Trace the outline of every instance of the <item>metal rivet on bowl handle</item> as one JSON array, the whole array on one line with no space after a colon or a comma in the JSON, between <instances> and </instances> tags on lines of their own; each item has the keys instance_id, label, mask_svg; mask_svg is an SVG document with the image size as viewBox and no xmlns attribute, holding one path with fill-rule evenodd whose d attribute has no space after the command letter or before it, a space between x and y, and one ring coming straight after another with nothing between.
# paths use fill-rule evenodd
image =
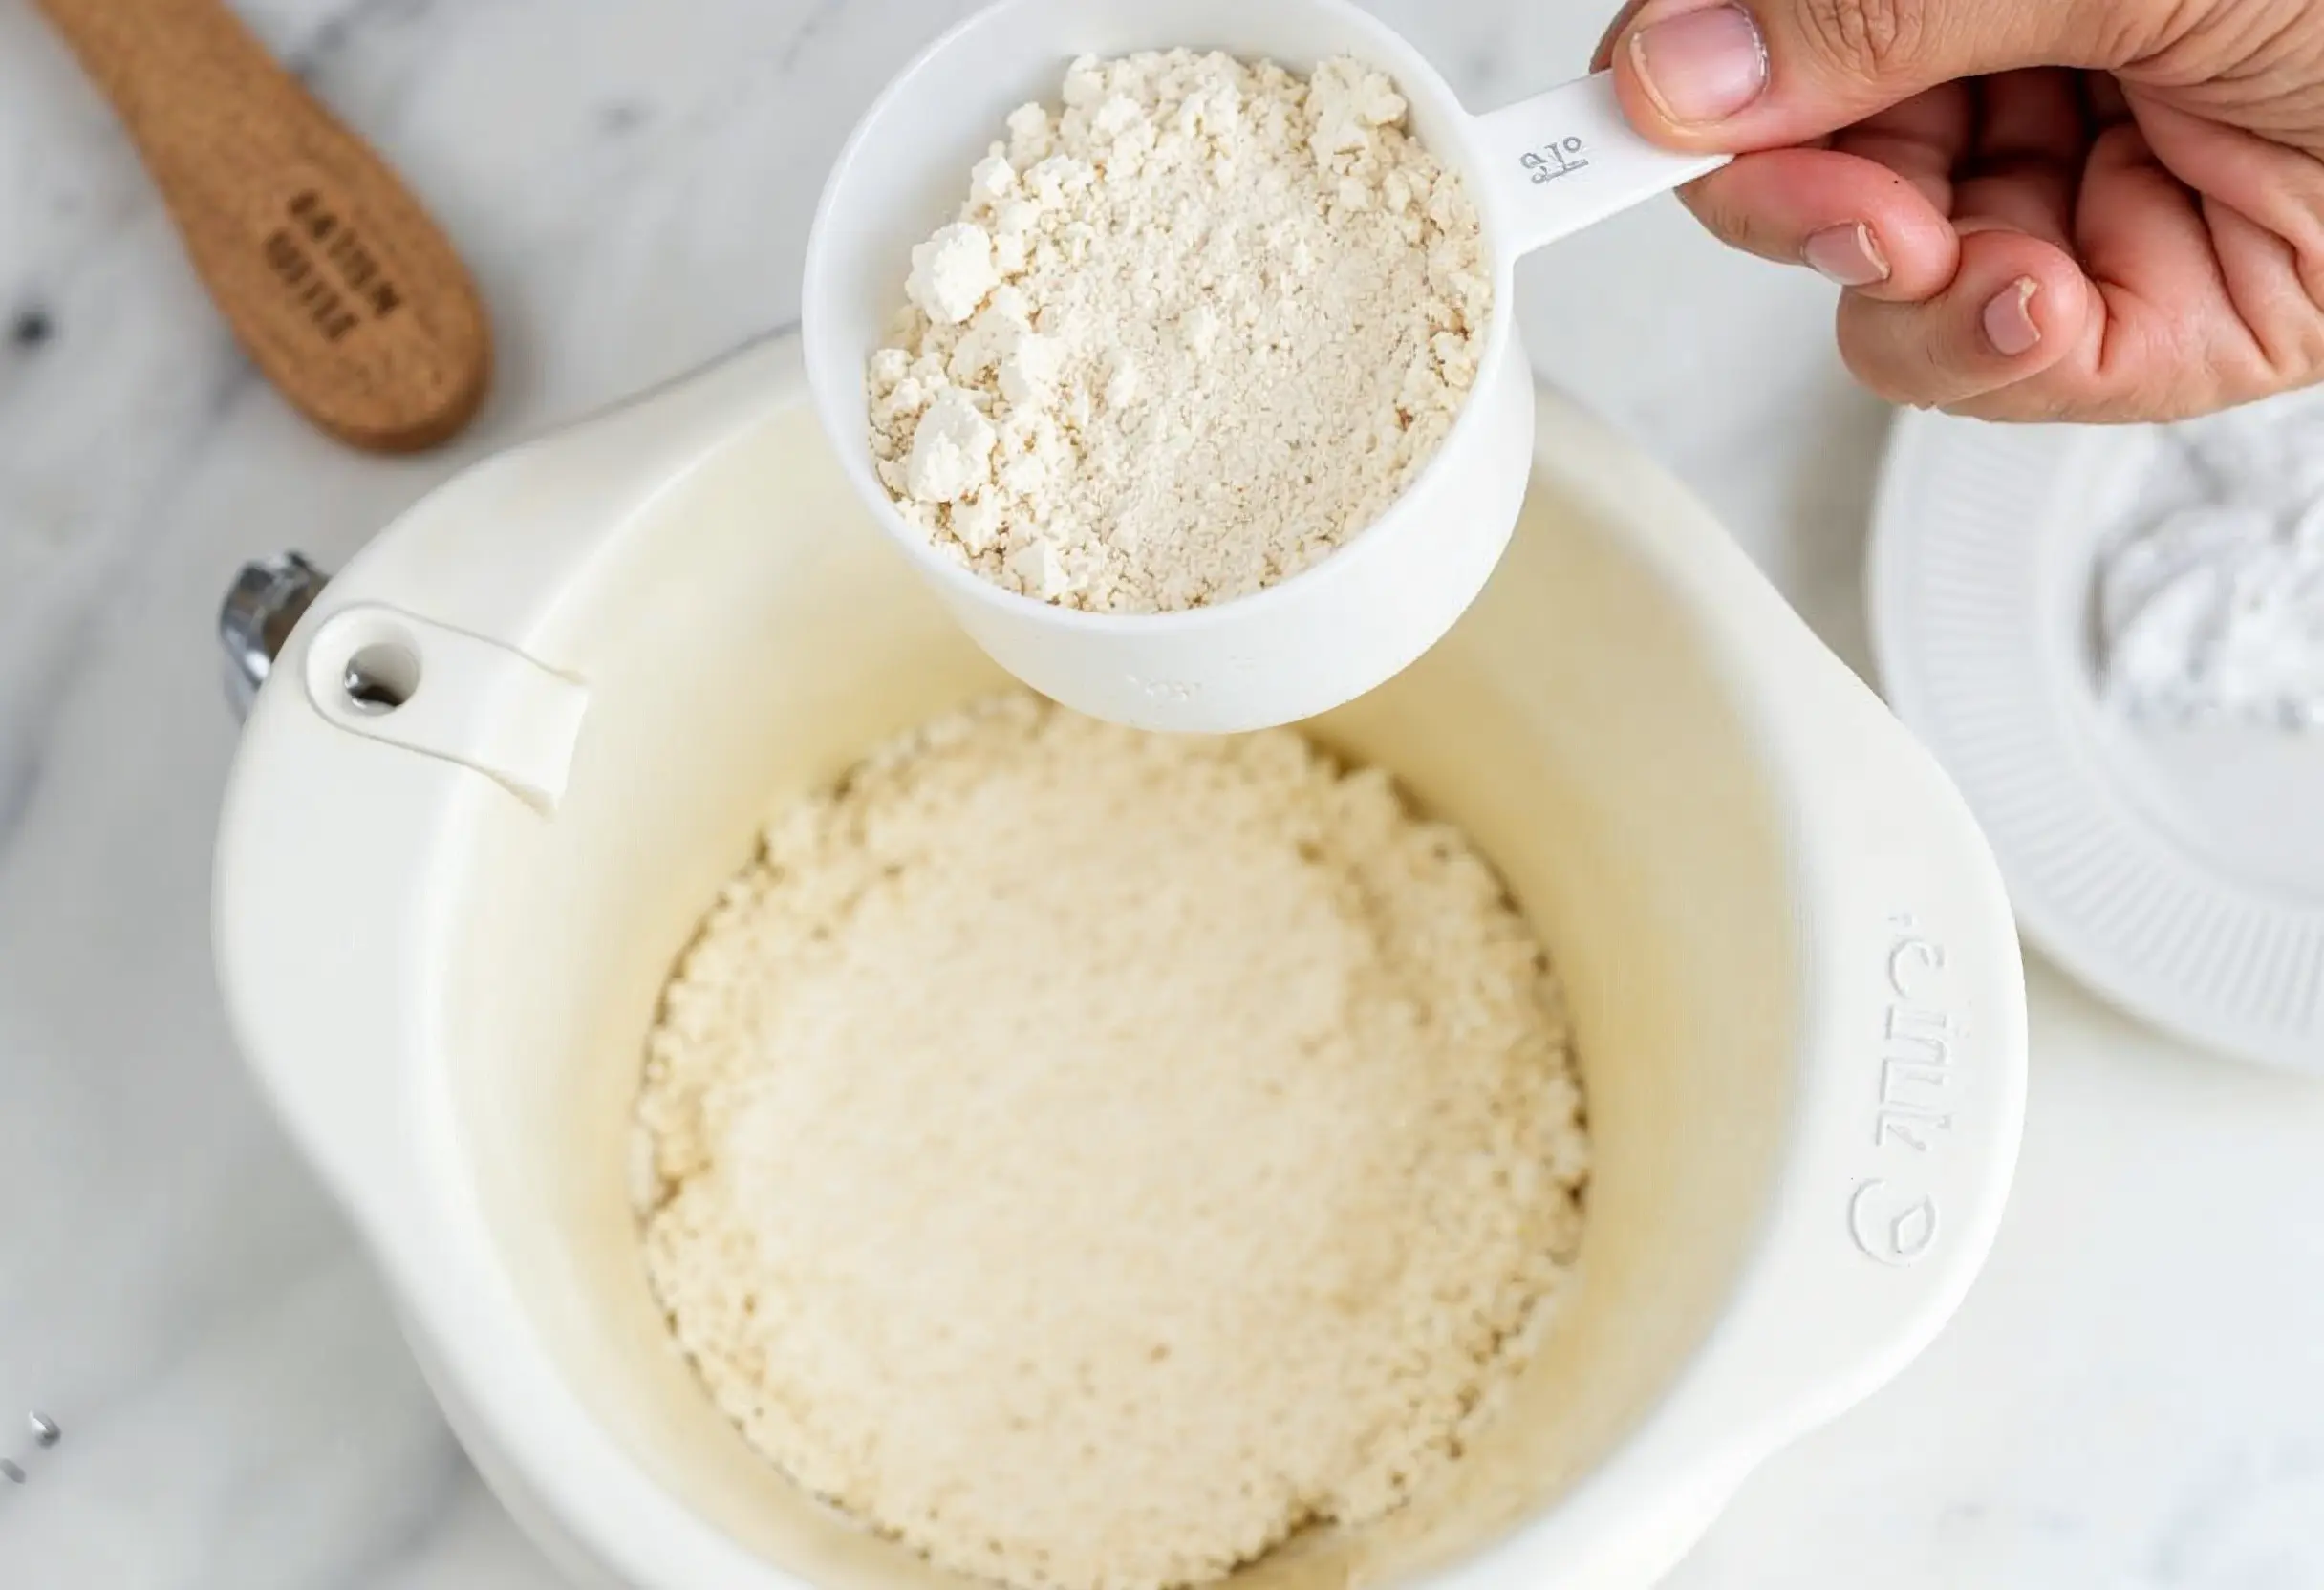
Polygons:
<instances>
[{"instance_id":1,"label":"metal rivet on bowl handle","mask_svg":"<svg viewBox=\"0 0 2324 1590\"><path fill-rule=\"evenodd\" d=\"M217 630L226 659L226 681L231 706L238 720L246 716L293 628L326 585L329 578L297 551L287 551L244 565L227 591L220 611Z\"/></svg>"}]
</instances>

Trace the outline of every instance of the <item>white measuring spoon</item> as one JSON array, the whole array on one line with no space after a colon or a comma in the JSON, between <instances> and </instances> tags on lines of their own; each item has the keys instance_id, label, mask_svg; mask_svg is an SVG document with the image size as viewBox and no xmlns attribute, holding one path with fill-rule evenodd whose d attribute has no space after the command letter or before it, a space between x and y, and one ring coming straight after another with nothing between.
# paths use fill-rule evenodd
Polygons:
<instances>
[{"instance_id":1,"label":"white measuring spoon","mask_svg":"<svg viewBox=\"0 0 2324 1590\"><path fill-rule=\"evenodd\" d=\"M803 342L816 409L857 492L978 644L1018 678L1073 709L1137 727L1227 733L1294 721L1350 700L1403 670L1447 632L1482 589L1512 533L1526 485L1534 427L1532 375L1515 328L1512 275L1517 258L1717 167L1726 157L1674 154L1646 143L1624 120L1605 75L1582 79L1481 117L1470 114L1428 62L1395 32L1345 0L1001 0L938 38L890 84L855 129L826 184L808 246L803 298ZM897 510L872 469L865 374L899 302L912 247L955 218L968 173L1022 102L1053 102L1069 60L1174 48L1216 49L1305 72L1326 56L1350 55L1391 75L1428 148L1465 179L1481 210L1495 294L1477 381L1464 412L1431 464L1384 516L1317 566L1255 594L1213 607L1146 616L1085 612L1019 596L944 559Z\"/></svg>"}]
</instances>

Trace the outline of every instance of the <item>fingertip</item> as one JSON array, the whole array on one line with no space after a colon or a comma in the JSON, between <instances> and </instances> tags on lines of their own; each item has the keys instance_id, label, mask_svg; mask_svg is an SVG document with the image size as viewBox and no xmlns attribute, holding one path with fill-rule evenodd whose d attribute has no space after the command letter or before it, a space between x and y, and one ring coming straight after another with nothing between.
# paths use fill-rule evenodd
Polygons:
<instances>
[{"instance_id":1,"label":"fingertip","mask_svg":"<svg viewBox=\"0 0 2324 1590\"><path fill-rule=\"evenodd\" d=\"M2033 311L2041 288L2037 279L2030 275L2017 277L1988 298L1979 312L1980 325L1988 343L2003 357L2012 359L2035 350L2043 335Z\"/></svg>"},{"instance_id":2,"label":"fingertip","mask_svg":"<svg viewBox=\"0 0 2324 1590\"><path fill-rule=\"evenodd\" d=\"M2089 285L2075 262L2053 245L2026 234L1993 228L1962 237L1959 267L1947 289L1922 302L1883 302L1860 293L1848 293L1840 310L1839 332L1843 360L1862 383L1893 401L1934 407L1957 405L2037 375L2068 356L2087 324Z\"/></svg>"},{"instance_id":3,"label":"fingertip","mask_svg":"<svg viewBox=\"0 0 2324 1590\"><path fill-rule=\"evenodd\" d=\"M1894 268L1877 231L1865 222L1839 222L1809 232L1799 247L1801 261L1828 280L1844 289L1878 291L1893 281Z\"/></svg>"},{"instance_id":4,"label":"fingertip","mask_svg":"<svg viewBox=\"0 0 2324 1590\"><path fill-rule=\"evenodd\" d=\"M1766 51L1749 12L1732 0L1640 0L1625 8L1594 56L1612 75L1619 104L1633 129L1650 141L1678 150L1704 151L1739 149L1728 120L1761 97L1766 83Z\"/></svg>"},{"instance_id":5,"label":"fingertip","mask_svg":"<svg viewBox=\"0 0 2324 1590\"><path fill-rule=\"evenodd\" d=\"M1903 183L1885 183L1866 195L1856 207L1864 215L1887 271L1877 280L1864 283L1840 281L1840 286L1877 300L1916 303L1941 291L1957 270L1960 244L1954 228L1917 190ZM1818 261L1803 249L1803 260L1813 268Z\"/></svg>"},{"instance_id":6,"label":"fingertip","mask_svg":"<svg viewBox=\"0 0 2324 1590\"><path fill-rule=\"evenodd\" d=\"M1939 292L1954 278L1960 240L1952 226L1918 189L1877 162L1835 151L1790 148L1746 155L1680 190L1683 202L1710 231L1732 246L1784 264L1804 265L1843 288L1883 299L1917 300Z\"/></svg>"},{"instance_id":7,"label":"fingertip","mask_svg":"<svg viewBox=\"0 0 2324 1590\"><path fill-rule=\"evenodd\" d=\"M1986 355L2021 376L2050 365L2071 349L2081 331L2086 315L2088 282L2079 265L2053 244L2012 229L1973 231L1963 238L1960 269L1948 296L1958 299L1957 312L1973 312L1975 335Z\"/></svg>"},{"instance_id":8,"label":"fingertip","mask_svg":"<svg viewBox=\"0 0 2324 1590\"><path fill-rule=\"evenodd\" d=\"M1674 129L1656 97L1641 78L1634 51L1629 47L1634 28L1608 41L1604 48L1619 107L1632 129L1651 142L1679 149L1695 149L1702 140L1689 137L1684 129Z\"/></svg>"}]
</instances>

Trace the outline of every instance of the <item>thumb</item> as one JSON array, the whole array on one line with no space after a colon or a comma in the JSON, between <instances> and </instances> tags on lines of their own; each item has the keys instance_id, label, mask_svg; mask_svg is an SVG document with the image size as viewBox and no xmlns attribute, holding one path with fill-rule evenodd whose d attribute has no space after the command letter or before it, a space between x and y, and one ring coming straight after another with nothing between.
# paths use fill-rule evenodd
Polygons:
<instances>
[{"instance_id":1,"label":"thumb","mask_svg":"<svg viewBox=\"0 0 2324 1590\"><path fill-rule=\"evenodd\" d=\"M2155 9L2154 0L1645 0L1618 23L1604 49L1625 113L1642 134L1678 148L1732 151L1786 146L1821 137L1946 81L2029 66L2110 67L2134 32L2132 15Z\"/></svg>"}]
</instances>

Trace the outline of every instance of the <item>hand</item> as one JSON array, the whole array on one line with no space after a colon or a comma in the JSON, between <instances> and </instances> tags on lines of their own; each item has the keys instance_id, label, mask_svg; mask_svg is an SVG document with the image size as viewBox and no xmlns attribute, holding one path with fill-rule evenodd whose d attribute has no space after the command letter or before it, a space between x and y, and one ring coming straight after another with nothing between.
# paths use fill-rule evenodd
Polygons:
<instances>
[{"instance_id":1,"label":"hand","mask_svg":"<svg viewBox=\"0 0 2324 1590\"><path fill-rule=\"evenodd\" d=\"M2324 380L2324 0L1633 0L1600 47L1629 117L1645 135L1674 148L1749 152L1683 191L1689 209L1725 242L1767 258L1808 264L1844 286L1837 332L1849 369L1891 400L1992 419L2098 421L2178 419Z\"/></svg>"}]
</instances>

